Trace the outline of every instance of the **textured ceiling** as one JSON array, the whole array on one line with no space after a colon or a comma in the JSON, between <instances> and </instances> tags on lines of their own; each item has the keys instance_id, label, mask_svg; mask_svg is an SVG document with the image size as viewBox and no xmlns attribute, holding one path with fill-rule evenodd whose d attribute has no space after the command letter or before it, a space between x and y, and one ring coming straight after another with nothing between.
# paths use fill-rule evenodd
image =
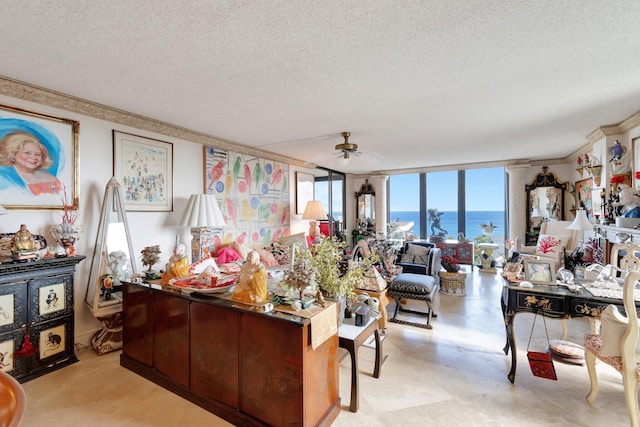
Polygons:
<instances>
[{"instance_id":1,"label":"textured ceiling","mask_svg":"<svg viewBox=\"0 0 640 427\"><path fill-rule=\"evenodd\" d=\"M640 4L637 0L593 1L502 0L448 1L146 1L116 0L97 2L32 0L28 1L1 0L0 75L187 128L239 144L256 147L352 173L520 159L537 160L567 156L586 143L586 136L599 126L619 122L640 110ZM334 145L342 142L341 131L351 131L351 141L365 152L345 165L332 155Z\"/></svg>"}]
</instances>

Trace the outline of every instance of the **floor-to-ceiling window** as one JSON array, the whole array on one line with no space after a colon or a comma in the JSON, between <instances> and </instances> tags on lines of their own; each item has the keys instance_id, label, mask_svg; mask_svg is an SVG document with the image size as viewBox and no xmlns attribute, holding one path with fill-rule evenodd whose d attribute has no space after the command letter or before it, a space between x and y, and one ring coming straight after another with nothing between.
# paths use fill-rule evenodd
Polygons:
<instances>
[{"instance_id":1,"label":"floor-to-ceiling window","mask_svg":"<svg viewBox=\"0 0 640 427\"><path fill-rule=\"evenodd\" d=\"M495 226L494 233L487 238L502 246L506 233L505 198L505 176L504 167L495 168L473 169L458 171L431 172L424 174L414 174L392 175L389 180L389 221L414 221L413 233L417 238L426 239L431 235L443 233L445 238L457 240L460 233L470 240L483 240L483 224ZM436 209L440 220L440 229L431 228L429 209Z\"/></svg>"},{"instance_id":2,"label":"floor-to-ceiling window","mask_svg":"<svg viewBox=\"0 0 640 427\"><path fill-rule=\"evenodd\" d=\"M389 192L388 192L390 212L388 218L390 223L396 221L404 224L411 223L414 225L408 225L407 231L411 231L416 236L420 236L420 174L404 174L400 175L393 175L389 181Z\"/></svg>"}]
</instances>

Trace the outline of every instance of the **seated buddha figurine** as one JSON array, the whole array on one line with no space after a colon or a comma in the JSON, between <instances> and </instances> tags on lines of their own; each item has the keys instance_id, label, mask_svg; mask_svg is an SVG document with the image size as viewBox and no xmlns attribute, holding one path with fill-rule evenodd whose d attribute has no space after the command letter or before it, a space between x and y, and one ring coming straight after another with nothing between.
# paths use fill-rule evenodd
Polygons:
<instances>
[{"instance_id":1,"label":"seated buddha figurine","mask_svg":"<svg viewBox=\"0 0 640 427\"><path fill-rule=\"evenodd\" d=\"M256 251L251 251L247 256L246 262L241 268L236 286L232 298L237 301L251 303L262 303L267 302L267 278L265 266L260 262L260 254Z\"/></svg>"},{"instance_id":2,"label":"seated buddha figurine","mask_svg":"<svg viewBox=\"0 0 640 427\"><path fill-rule=\"evenodd\" d=\"M174 246L173 253L166 265L166 270L163 274L161 280L162 284L168 284L171 279L185 277L189 275L189 264L186 252L186 245L178 243Z\"/></svg>"}]
</instances>

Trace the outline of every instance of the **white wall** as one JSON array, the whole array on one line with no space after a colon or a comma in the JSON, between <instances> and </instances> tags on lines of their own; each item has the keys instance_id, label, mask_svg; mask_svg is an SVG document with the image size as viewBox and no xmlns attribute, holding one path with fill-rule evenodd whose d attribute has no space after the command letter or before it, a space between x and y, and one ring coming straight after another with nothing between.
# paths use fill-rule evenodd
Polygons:
<instances>
[{"instance_id":1,"label":"white wall","mask_svg":"<svg viewBox=\"0 0 640 427\"><path fill-rule=\"evenodd\" d=\"M86 344L89 337L101 326L84 303L87 285L94 249L97 229L106 185L112 176L113 161L112 156L112 129L174 143L174 212L128 212L127 216L138 273L143 269L138 254L146 246L158 244L161 248L161 266L166 263L178 234L182 242L191 242L190 230L177 227L190 194L203 192L203 145L149 132L9 97L0 95L1 104L75 120L80 122L79 143L80 192L80 222L84 230L76 246L76 253L88 257L78 265L75 277L75 340ZM13 211L0 217L0 232L15 232L21 224L26 223L31 233L44 235L48 242L54 243L50 230L51 226L60 223L60 211Z\"/></svg>"}]
</instances>

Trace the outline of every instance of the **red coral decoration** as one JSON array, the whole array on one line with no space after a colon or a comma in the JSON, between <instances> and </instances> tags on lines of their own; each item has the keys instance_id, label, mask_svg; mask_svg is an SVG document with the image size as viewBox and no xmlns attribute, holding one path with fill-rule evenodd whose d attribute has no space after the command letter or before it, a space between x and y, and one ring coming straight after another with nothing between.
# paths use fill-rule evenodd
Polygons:
<instances>
[{"instance_id":1,"label":"red coral decoration","mask_svg":"<svg viewBox=\"0 0 640 427\"><path fill-rule=\"evenodd\" d=\"M544 236L538 243L537 247L537 251L545 254L555 252L555 247L561 245L562 241L552 236Z\"/></svg>"}]
</instances>

